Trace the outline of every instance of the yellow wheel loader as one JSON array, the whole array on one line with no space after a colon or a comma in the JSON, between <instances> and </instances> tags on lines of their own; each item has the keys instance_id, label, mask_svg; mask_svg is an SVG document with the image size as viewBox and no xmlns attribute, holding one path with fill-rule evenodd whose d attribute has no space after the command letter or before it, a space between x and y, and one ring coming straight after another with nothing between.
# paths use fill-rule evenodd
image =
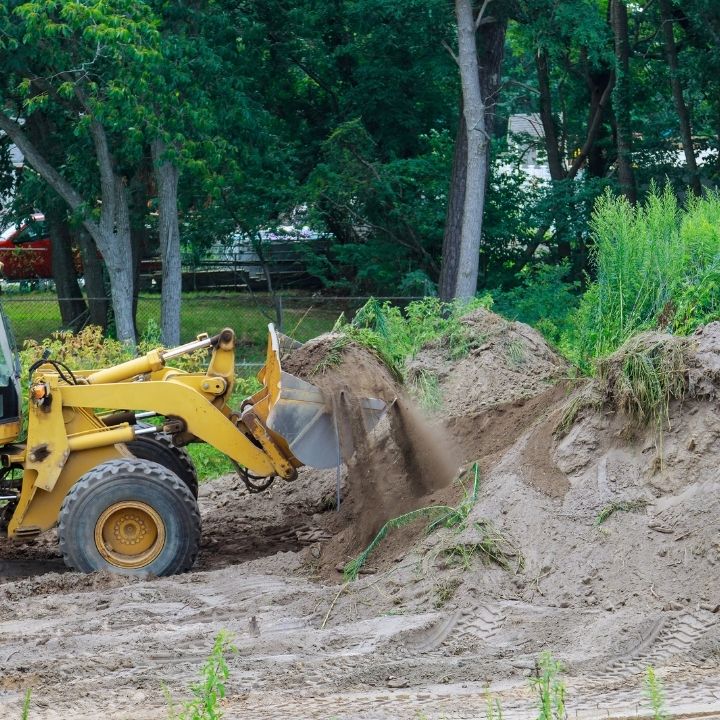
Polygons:
<instances>
[{"instance_id":1,"label":"yellow wheel loader","mask_svg":"<svg viewBox=\"0 0 720 720\"><path fill-rule=\"evenodd\" d=\"M159 576L187 571L194 563L200 543L200 517L197 504L198 478L184 447L193 442L207 442L228 456L251 491L266 489L275 477L293 481L300 466L333 467L341 461L336 422L317 387L281 370L280 336L270 324L266 362L258 374L263 388L234 409L229 406L235 378L235 333L230 329L169 350L160 349L110 368L74 371L46 356L30 367L27 436L21 440L20 368L4 316L0 328L0 518L9 537L26 541L57 525L61 552L68 567L85 572L107 569L122 574L150 573ZM206 373L189 373L167 366L168 360L204 349L211 353ZM366 428L372 428L386 409L383 401L369 397L360 403Z\"/></svg>"}]
</instances>

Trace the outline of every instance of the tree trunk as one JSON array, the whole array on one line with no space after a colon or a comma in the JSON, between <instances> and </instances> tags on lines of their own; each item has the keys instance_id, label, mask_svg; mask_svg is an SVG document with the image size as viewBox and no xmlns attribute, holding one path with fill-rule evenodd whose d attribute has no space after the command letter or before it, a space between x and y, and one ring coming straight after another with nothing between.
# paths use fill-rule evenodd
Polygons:
<instances>
[{"instance_id":1,"label":"tree trunk","mask_svg":"<svg viewBox=\"0 0 720 720\"><path fill-rule=\"evenodd\" d=\"M463 113L466 125L467 149L467 168L458 264L454 297L459 298L473 298L476 292L487 169L487 134L485 128L485 108L482 99L474 21L471 0L454 0L458 27L458 59L463 97Z\"/></svg>"},{"instance_id":2,"label":"tree trunk","mask_svg":"<svg viewBox=\"0 0 720 720\"><path fill-rule=\"evenodd\" d=\"M94 238L105 261L108 270L117 338L133 347L136 343L133 309L133 296L134 286L133 279L131 229L128 191L125 179L116 171L114 158L110 152L104 127L96 119L90 122L90 130L94 143L99 167L102 204L99 225L100 232Z\"/></svg>"},{"instance_id":3,"label":"tree trunk","mask_svg":"<svg viewBox=\"0 0 720 720\"><path fill-rule=\"evenodd\" d=\"M459 264L459 253L462 224L467 166L467 133L461 100L460 105L460 115L455 143L448 200L448 205L445 225L442 252L442 263L438 290L441 300L447 302L455 298L455 282L457 277Z\"/></svg>"},{"instance_id":4,"label":"tree trunk","mask_svg":"<svg viewBox=\"0 0 720 720\"><path fill-rule=\"evenodd\" d=\"M155 139L151 146L158 191L160 255L162 264L161 330L163 343L169 347L180 344L180 319L182 275L177 199L179 176L178 167L164 157L167 149L163 140Z\"/></svg>"},{"instance_id":5,"label":"tree trunk","mask_svg":"<svg viewBox=\"0 0 720 720\"><path fill-rule=\"evenodd\" d=\"M618 173L618 177L621 189L631 203L635 204L637 200L636 182L632 165L632 127L630 111L631 100L629 96L631 92L629 66L630 48L628 36L628 20L627 7L624 0L612 0L611 13L611 21L613 29L616 64L616 83L613 99L616 127L616 138Z\"/></svg>"},{"instance_id":6,"label":"tree trunk","mask_svg":"<svg viewBox=\"0 0 720 720\"><path fill-rule=\"evenodd\" d=\"M51 247L53 274L63 326L75 331L79 330L87 321L88 308L78 283L72 244L72 239L65 212L49 206L45 212L51 243Z\"/></svg>"},{"instance_id":7,"label":"tree trunk","mask_svg":"<svg viewBox=\"0 0 720 720\"><path fill-rule=\"evenodd\" d=\"M536 66L538 79L540 106L540 116L543 127L545 144L551 179L559 182L565 178L566 172L562 160L557 134L555 121L553 116L547 52L540 49L536 55Z\"/></svg>"},{"instance_id":8,"label":"tree trunk","mask_svg":"<svg viewBox=\"0 0 720 720\"><path fill-rule=\"evenodd\" d=\"M439 295L442 300L448 301L455 297L455 284L458 273L460 254L460 246L467 171L467 127L464 115L463 103L461 98L459 108L459 120L455 143L442 252L442 263L439 282ZM479 32L480 48L480 67L484 70L480 74L481 96L485 106L485 126L487 137L494 136L497 126L495 111L500 84L500 71L504 54L504 42L507 25L507 16L487 23L481 23ZM489 169L491 144L486 142L486 162Z\"/></svg>"},{"instance_id":9,"label":"tree trunk","mask_svg":"<svg viewBox=\"0 0 720 720\"><path fill-rule=\"evenodd\" d=\"M107 327L110 307L105 285L105 273L103 261L98 255L97 249L95 244L84 228L79 228L75 234L75 238L80 248L84 271L85 287L89 312L88 322L92 325L98 325L105 331Z\"/></svg>"},{"instance_id":10,"label":"tree trunk","mask_svg":"<svg viewBox=\"0 0 720 720\"><path fill-rule=\"evenodd\" d=\"M690 116L684 98L683 91L679 75L679 66L677 54L677 49L674 37L672 6L669 0L660 0L660 10L666 57L669 70L672 95L680 126L682 144L690 180L690 186L695 195L700 195L702 191L694 150Z\"/></svg>"}]
</instances>

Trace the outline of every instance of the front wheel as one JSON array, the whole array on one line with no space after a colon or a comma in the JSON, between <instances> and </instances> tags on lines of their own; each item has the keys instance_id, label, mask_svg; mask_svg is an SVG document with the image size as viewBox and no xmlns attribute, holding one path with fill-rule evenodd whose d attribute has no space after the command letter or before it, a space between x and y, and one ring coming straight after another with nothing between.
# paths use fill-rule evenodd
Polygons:
<instances>
[{"instance_id":1,"label":"front wheel","mask_svg":"<svg viewBox=\"0 0 720 720\"><path fill-rule=\"evenodd\" d=\"M119 459L102 463L81 477L67 494L60 512L58 533L61 552L67 565L82 572L91 572L103 569L125 575L148 574L163 576L184 572L192 566L198 551L200 539L200 518L196 501L187 485L176 475L161 464L145 460Z\"/></svg>"}]
</instances>

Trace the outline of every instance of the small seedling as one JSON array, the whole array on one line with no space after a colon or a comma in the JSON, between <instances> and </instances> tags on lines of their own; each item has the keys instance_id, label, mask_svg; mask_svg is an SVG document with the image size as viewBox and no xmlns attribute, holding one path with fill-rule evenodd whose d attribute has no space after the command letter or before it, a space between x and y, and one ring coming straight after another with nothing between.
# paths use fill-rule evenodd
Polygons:
<instances>
[{"instance_id":1,"label":"small seedling","mask_svg":"<svg viewBox=\"0 0 720 720\"><path fill-rule=\"evenodd\" d=\"M538 715L537 720L565 720L566 716L565 701L565 685L559 674L565 669L549 652L543 652L537 662L535 676L530 679L531 687L538 693Z\"/></svg>"},{"instance_id":2,"label":"small seedling","mask_svg":"<svg viewBox=\"0 0 720 720\"><path fill-rule=\"evenodd\" d=\"M665 702L663 686L660 680L656 675L655 670L653 666L648 666L646 672L644 683L644 689L647 700L648 699L653 716L653 720L667 720L667 714L665 710Z\"/></svg>"},{"instance_id":3,"label":"small seedling","mask_svg":"<svg viewBox=\"0 0 720 720\"><path fill-rule=\"evenodd\" d=\"M225 696L225 685L230 673L225 656L228 652L238 652L231 642L231 637L229 633L222 631L217 634L210 654L200 672L200 681L191 685L192 700L182 702L182 708L179 713L175 713L175 706L170 692L163 688L169 708L169 720L220 720L223 716L221 703Z\"/></svg>"},{"instance_id":4,"label":"small seedling","mask_svg":"<svg viewBox=\"0 0 720 720\"><path fill-rule=\"evenodd\" d=\"M28 688L25 693L22 710L21 719L24 720L28 720L30 710L31 690L32 689Z\"/></svg>"}]
</instances>

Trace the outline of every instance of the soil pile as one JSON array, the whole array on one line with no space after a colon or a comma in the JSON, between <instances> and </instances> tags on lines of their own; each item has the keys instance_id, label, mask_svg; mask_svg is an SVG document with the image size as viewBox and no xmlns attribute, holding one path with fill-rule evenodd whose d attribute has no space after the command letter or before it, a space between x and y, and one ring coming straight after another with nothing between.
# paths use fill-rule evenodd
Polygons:
<instances>
[{"instance_id":1,"label":"soil pile","mask_svg":"<svg viewBox=\"0 0 720 720\"><path fill-rule=\"evenodd\" d=\"M489 521L522 552L525 570L514 576L496 569L468 579L472 587L493 596L514 597L558 607L599 607L608 611L625 606L662 609L719 608L720 550L716 525L720 512L720 420L714 400L720 389L720 323L711 323L688 340L659 334L646 335L613 357L599 378L578 389L568 398L557 397L545 413L525 428L487 477L464 535L443 540L449 544L476 545L482 541L481 522ZM664 371L669 394L668 405L640 423L632 398L645 391L622 380L622 370L640 349L661 347L664 358L652 361ZM682 392L669 376L671 369L680 376ZM550 482L538 482L538 468L544 468Z\"/></svg>"},{"instance_id":2,"label":"soil pile","mask_svg":"<svg viewBox=\"0 0 720 720\"><path fill-rule=\"evenodd\" d=\"M448 346L447 339L441 339L427 345L415 358L407 362L409 381L425 373L438 379L442 396L442 406L440 412L444 418L461 417L471 413L528 399L537 396L567 374L568 363L550 347L539 332L524 323L509 321L487 310L477 309L461 319L466 347L454 348Z\"/></svg>"},{"instance_id":3,"label":"soil pile","mask_svg":"<svg viewBox=\"0 0 720 720\"><path fill-rule=\"evenodd\" d=\"M439 406L433 413L437 424L441 425L459 448L464 462L479 461L484 472L489 471L499 460L506 449L540 417L552 411L566 394L565 387L558 382L568 376L569 364L550 347L539 332L524 323L509 321L487 310L477 309L460 320L464 331L463 347L451 348L446 338L430 343L406 363L409 383L429 378L436 381L439 393ZM540 466L536 474L545 476L549 474ZM544 478L547 486L552 479Z\"/></svg>"}]
</instances>

